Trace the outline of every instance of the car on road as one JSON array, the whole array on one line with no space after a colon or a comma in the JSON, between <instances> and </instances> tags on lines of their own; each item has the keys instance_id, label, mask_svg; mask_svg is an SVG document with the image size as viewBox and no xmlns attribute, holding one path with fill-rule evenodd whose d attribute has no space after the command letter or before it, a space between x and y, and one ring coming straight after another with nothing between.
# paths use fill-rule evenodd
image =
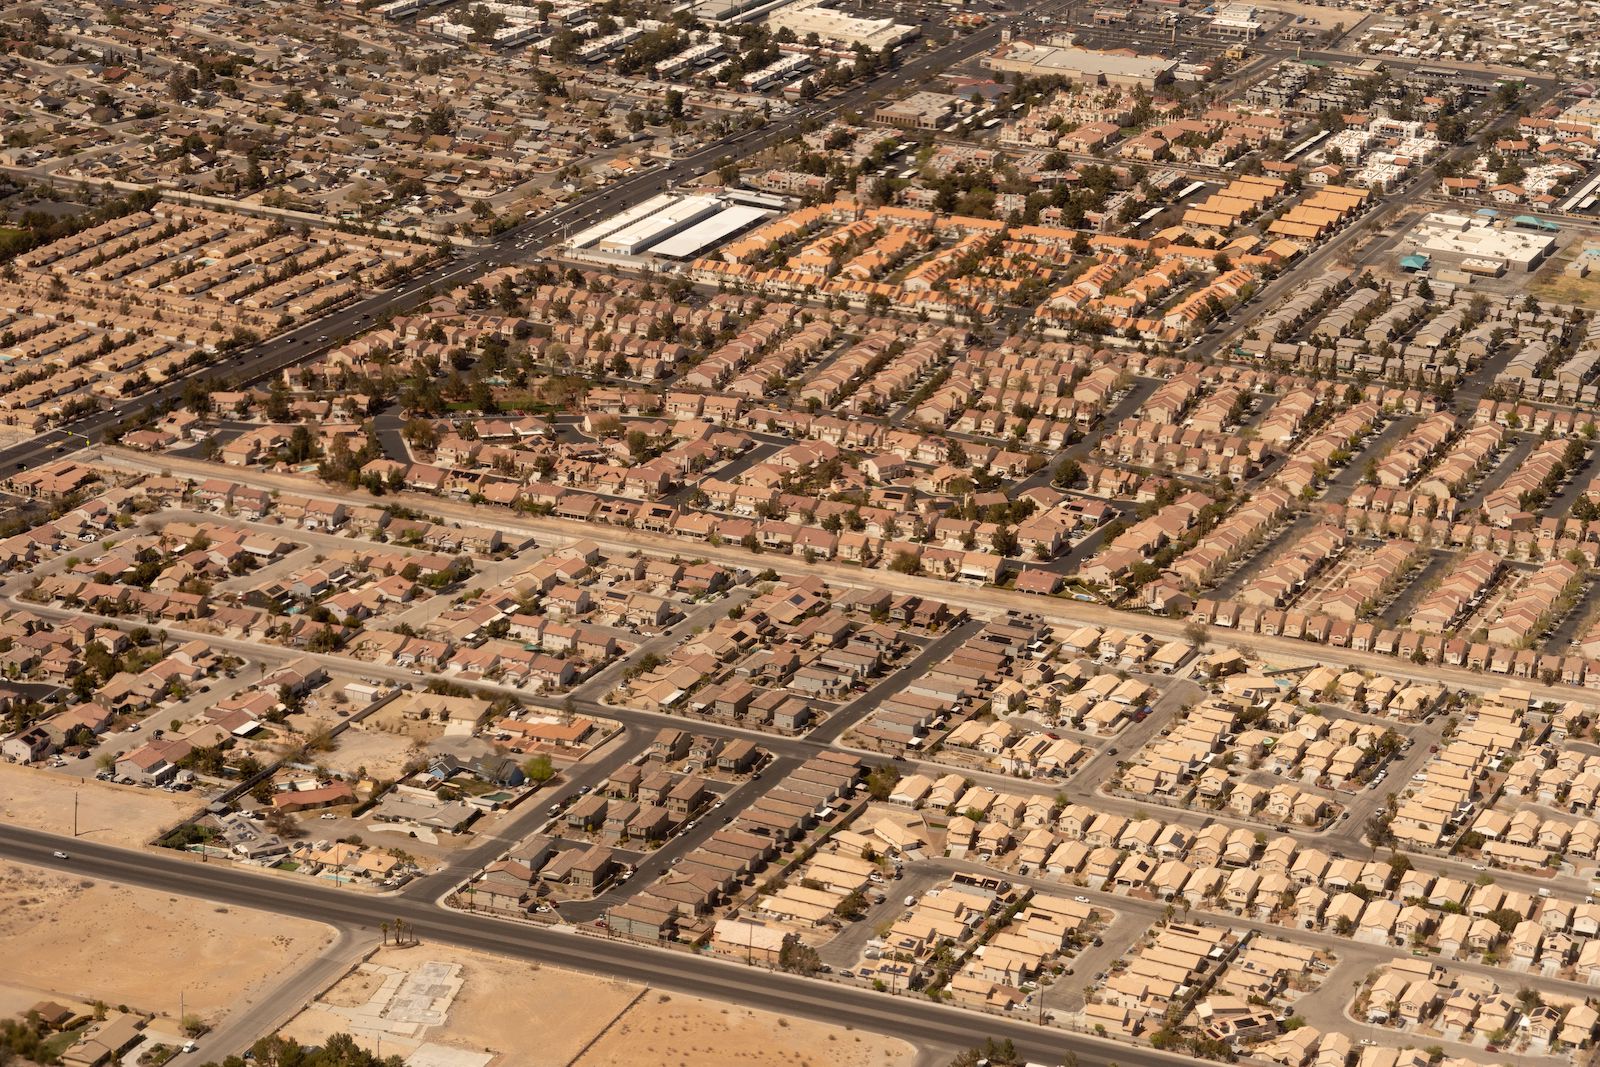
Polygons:
<instances>
[{"instance_id":1,"label":"car on road","mask_svg":"<svg viewBox=\"0 0 1600 1067\"><path fill-rule=\"evenodd\" d=\"M70 858L67 852L57 850L52 853L53 857L57 859L66 860Z\"/></svg>"}]
</instances>

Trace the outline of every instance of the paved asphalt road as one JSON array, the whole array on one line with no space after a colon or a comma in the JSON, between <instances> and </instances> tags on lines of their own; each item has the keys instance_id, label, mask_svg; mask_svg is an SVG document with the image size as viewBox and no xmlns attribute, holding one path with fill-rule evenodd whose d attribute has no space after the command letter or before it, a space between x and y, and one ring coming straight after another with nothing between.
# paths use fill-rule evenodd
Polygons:
<instances>
[{"instance_id":1,"label":"paved asphalt road","mask_svg":"<svg viewBox=\"0 0 1600 1067\"><path fill-rule=\"evenodd\" d=\"M988 1037L1010 1038L1028 1058L1056 1064L1072 1053L1084 1067L1113 1063L1129 1067L1176 1067L1193 1061L1091 1036L1062 1032L1006 1017L982 1017L915 996L894 997L853 986L802 978L690 953L652 948L635 942L580 935L569 930L546 929L445 910L423 902L337 890L163 854L138 852L7 826L0 830L0 857L125 884L135 885L369 931L383 920L403 919L423 943L440 943L604 975L666 989L896 1036L918 1045L969 1047ZM68 851L68 860L54 858L56 849Z\"/></svg>"}]
</instances>

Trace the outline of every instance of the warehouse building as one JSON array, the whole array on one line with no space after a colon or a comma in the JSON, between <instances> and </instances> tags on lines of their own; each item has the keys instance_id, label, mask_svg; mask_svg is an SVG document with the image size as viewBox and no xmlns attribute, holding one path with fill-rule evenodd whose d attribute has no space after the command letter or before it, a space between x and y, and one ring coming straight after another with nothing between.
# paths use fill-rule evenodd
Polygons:
<instances>
[{"instance_id":1,"label":"warehouse building","mask_svg":"<svg viewBox=\"0 0 1600 1067\"><path fill-rule=\"evenodd\" d=\"M1507 272L1532 272L1556 249L1556 240L1550 233L1498 228L1491 220L1439 212L1426 214L1405 240L1408 247L1428 256L1433 264L1458 268L1469 273L1484 275L1497 275Z\"/></svg>"},{"instance_id":2,"label":"warehouse building","mask_svg":"<svg viewBox=\"0 0 1600 1067\"><path fill-rule=\"evenodd\" d=\"M819 3L801 3L780 8L768 16L768 25L775 32L786 27L802 42L814 33L822 42L847 49L860 45L874 52L898 45L917 36L919 32L916 27L896 23L887 18L864 18L825 8Z\"/></svg>"},{"instance_id":3,"label":"warehouse building","mask_svg":"<svg viewBox=\"0 0 1600 1067\"><path fill-rule=\"evenodd\" d=\"M627 210L600 221L571 236L566 243L570 248L578 249L586 248L617 232L666 208L676 201L676 197L663 192Z\"/></svg>"},{"instance_id":4,"label":"warehouse building","mask_svg":"<svg viewBox=\"0 0 1600 1067\"><path fill-rule=\"evenodd\" d=\"M1018 73L1031 77L1058 77L1077 84L1152 89L1171 80L1177 62L1157 57L1115 55L1068 46L1039 45L1024 41L1013 41L1003 45L983 60L984 66L993 71Z\"/></svg>"},{"instance_id":5,"label":"warehouse building","mask_svg":"<svg viewBox=\"0 0 1600 1067\"><path fill-rule=\"evenodd\" d=\"M728 207L649 247L648 255L672 259L687 259L773 216L774 211L751 205L736 204Z\"/></svg>"},{"instance_id":6,"label":"warehouse building","mask_svg":"<svg viewBox=\"0 0 1600 1067\"><path fill-rule=\"evenodd\" d=\"M628 255L635 255L652 245L664 240L719 212L723 206L721 200L708 196L690 196L678 199L657 211L600 240L596 246L600 251Z\"/></svg>"}]
</instances>

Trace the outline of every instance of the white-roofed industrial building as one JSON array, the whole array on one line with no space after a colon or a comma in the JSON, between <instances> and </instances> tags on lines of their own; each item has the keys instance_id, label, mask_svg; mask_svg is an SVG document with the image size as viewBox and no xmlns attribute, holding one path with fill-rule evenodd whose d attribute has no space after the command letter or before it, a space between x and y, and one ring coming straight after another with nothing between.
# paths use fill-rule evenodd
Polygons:
<instances>
[{"instance_id":1,"label":"white-roofed industrial building","mask_svg":"<svg viewBox=\"0 0 1600 1067\"><path fill-rule=\"evenodd\" d=\"M1177 61L1159 57L1123 55L1062 46L1042 45L1016 40L1005 44L983 60L983 65L994 71L1019 73L1036 77L1059 77L1078 84L1115 86L1125 88L1143 87L1150 89L1171 79Z\"/></svg>"},{"instance_id":2,"label":"white-roofed industrial building","mask_svg":"<svg viewBox=\"0 0 1600 1067\"><path fill-rule=\"evenodd\" d=\"M674 259L684 259L694 256L703 249L722 241L759 222L771 217L774 212L758 207L740 204L731 206L647 248L648 255Z\"/></svg>"},{"instance_id":3,"label":"white-roofed industrial building","mask_svg":"<svg viewBox=\"0 0 1600 1067\"><path fill-rule=\"evenodd\" d=\"M814 32L822 41L845 47L861 46L877 51L900 44L917 36L919 32L915 26L899 24L888 18L866 18L825 8L819 3L802 3L779 8L766 17L768 24L774 31L786 27L799 38L804 39Z\"/></svg>"},{"instance_id":4,"label":"white-roofed industrial building","mask_svg":"<svg viewBox=\"0 0 1600 1067\"><path fill-rule=\"evenodd\" d=\"M1530 272L1537 268L1557 247L1556 239L1548 232L1532 232L1504 227L1482 218L1473 218L1454 213L1437 212L1425 215L1406 238L1404 244L1425 253L1439 265L1457 267L1475 274L1497 274L1502 271Z\"/></svg>"},{"instance_id":5,"label":"white-roofed industrial building","mask_svg":"<svg viewBox=\"0 0 1600 1067\"><path fill-rule=\"evenodd\" d=\"M597 247L600 251L631 255L635 255L654 244L661 242L722 210L723 202L711 196L690 196L675 199L670 203L599 240Z\"/></svg>"},{"instance_id":6,"label":"white-roofed industrial building","mask_svg":"<svg viewBox=\"0 0 1600 1067\"><path fill-rule=\"evenodd\" d=\"M572 248L586 248L619 231L664 209L677 200L672 194L661 193L631 208L602 220L573 235L565 242Z\"/></svg>"}]
</instances>

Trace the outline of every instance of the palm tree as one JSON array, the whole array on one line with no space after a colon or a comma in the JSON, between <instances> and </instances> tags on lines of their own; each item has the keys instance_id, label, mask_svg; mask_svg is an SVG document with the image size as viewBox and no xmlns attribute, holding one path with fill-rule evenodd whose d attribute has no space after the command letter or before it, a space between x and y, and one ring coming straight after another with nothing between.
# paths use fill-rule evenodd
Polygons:
<instances>
[{"instance_id":1,"label":"palm tree","mask_svg":"<svg viewBox=\"0 0 1600 1067\"><path fill-rule=\"evenodd\" d=\"M387 942L390 924L387 920L380 923L381 930L383 937L383 944L387 946Z\"/></svg>"}]
</instances>

